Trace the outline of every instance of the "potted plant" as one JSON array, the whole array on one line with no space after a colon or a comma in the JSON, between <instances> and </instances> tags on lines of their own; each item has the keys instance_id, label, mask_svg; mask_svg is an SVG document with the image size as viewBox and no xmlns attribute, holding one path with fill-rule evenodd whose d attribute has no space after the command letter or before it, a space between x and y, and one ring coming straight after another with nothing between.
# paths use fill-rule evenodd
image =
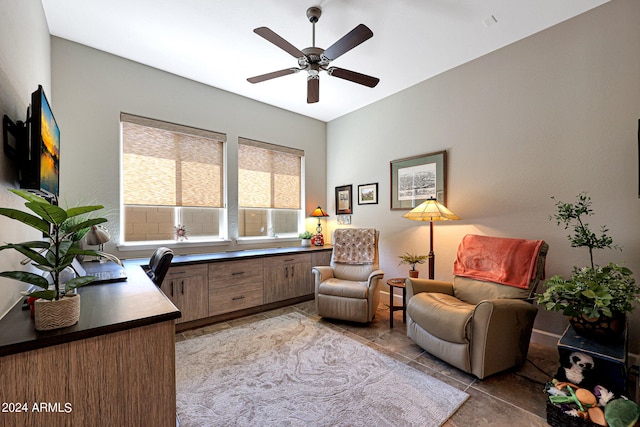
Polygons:
<instances>
[{"instance_id":1,"label":"potted plant","mask_svg":"<svg viewBox=\"0 0 640 427\"><path fill-rule=\"evenodd\" d=\"M567 236L572 247L584 247L588 249L590 264L584 267L574 267L571 275L567 280L557 274L545 282L546 290L536 298L548 310L559 311L568 316L577 333L598 340L616 339L624 330L626 323L626 313L633 311L635 302L640 302L640 287L636 282L630 269L612 262L604 266L594 264L594 249L620 249L618 245L613 245L613 239L607 234L609 230L603 225L598 235L591 230L584 218L592 215L591 198L584 192L578 195L576 203L565 203L552 198L556 203L556 213L549 217L567 229L572 227L573 233Z\"/></svg>"},{"instance_id":2,"label":"potted plant","mask_svg":"<svg viewBox=\"0 0 640 427\"><path fill-rule=\"evenodd\" d=\"M91 226L106 222L105 218L86 218L84 214L102 209L102 205L72 207L66 210L58 206L51 204L48 200L24 190L11 190L13 193L28 201L24 204L32 213L9 208L0 208L0 215L19 221L43 233L47 240L32 241L15 244L11 243L0 246L0 250L15 249L32 261L32 265L50 276L51 282L40 274L24 271L10 271L0 272L0 276L9 278L33 285L40 289L27 293L30 298L37 298L34 303L36 330L46 330L70 326L78 322L80 306L80 296L70 291L90 283L97 278L90 276L68 278L77 274L71 264L76 255L102 256L121 263L114 255L99 251L82 249L79 243Z\"/></svg>"},{"instance_id":3,"label":"potted plant","mask_svg":"<svg viewBox=\"0 0 640 427\"><path fill-rule=\"evenodd\" d=\"M311 246L311 239L313 238L313 234L311 232L307 231L303 232L305 233L300 233L299 236L300 239L302 239L301 245L304 246Z\"/></svg>"},{"instance_id":4,"label":"potted plant","mask_svg":"<svg viewBox=\"0 0 640 427\"><path fill-rule=\"evenodd\" d=\"M401 262L397 265L407 264L411 266L409 273L409 277L413 278L417 278L419 275L419 271L415 269L417 264L422 264L429 258L428 255L422 255L412 254L407 252L399 257Z\"/></svg>"}]
</instances>

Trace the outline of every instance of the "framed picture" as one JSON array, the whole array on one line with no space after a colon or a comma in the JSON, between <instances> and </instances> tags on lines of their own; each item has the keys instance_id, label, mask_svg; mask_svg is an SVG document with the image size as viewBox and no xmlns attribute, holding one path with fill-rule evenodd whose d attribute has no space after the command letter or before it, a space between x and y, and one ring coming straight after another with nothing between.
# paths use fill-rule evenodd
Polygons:
<instances>
[{"instance_id":1,"label":"framed picture","mask_svg":"<svg viewBox=\"0 0 640 427\"><path fill-rule=\"evenodd\" d=\"M351 215L338 215L337 218L337 223L340 225L350 225L351 223Z\"/></svg>"},{"instance_id":2,"label":"framed picture","mask_svg":"<svg viewBox=\"0 0 640 427\"><path fill-rule=\"evenodd\" d=\"M358 205L374 204L378 204L378 183L373 183L371 184L358 185Z\"/></svg>"},{"instance_id":3,"label":"framed picture","mask_svg":"<svg viewBox=\"0 0 640 427\"><path fill-rule=\"evenodd\" d=\"M390 206L392 210L405 210L412 209L429 198L435 198L445 205L446 151L432 153L396 160L390 162L391 200Z\"/></svg>"},{"instance_id":4,"label":"framed picture","mask_svg":"<svg viewBox=\"0 0 640 427\"><path fill-rule=\"evenodd\" d=\"M336 215L348 215L352 214L352 185L346 185L344 186L340 186L335 188L335 197L336 211Z\"/></svg>"}]
</instances>

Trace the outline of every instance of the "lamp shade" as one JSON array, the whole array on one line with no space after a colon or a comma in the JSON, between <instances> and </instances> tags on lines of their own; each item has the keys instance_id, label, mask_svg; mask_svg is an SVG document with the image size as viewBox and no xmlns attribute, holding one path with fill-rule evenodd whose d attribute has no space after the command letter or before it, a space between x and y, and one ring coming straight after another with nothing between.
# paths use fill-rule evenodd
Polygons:
<instances>
[{"instance_id":1,"label":"lamp shade","mask_svg":"<svg viewBox=\"0 0 640 427\"><path fill-rule=\"evenodd\" d=\"M93 225L86 235L86 243L93 246L96 245L102 245L110 240L110 235L107 230L99 226Z\"/></svg>"},{"instance_id":2,"label":"lamp shade","mask_svg":"<svg viewBox=\"0 0 640 427\"><path fill-rule=\"evenodd\" d=\"M434 198L430 198L422 203L418 206L407 213L403 217L411 220L422 221L431 221L454 220L461 220L458 216L452 212Z\"/></svg>"},{"instance_id":3,"label":"lamp shade","mask_svg":"<svg viewBox=\"0 0 640 427\"><path fill-rule=\"evenodd\" d=\"M309 216L312 217L329 217L329 214L325 211L319 206L315 209L315 210L311 212Z\"/></svg>"}]
</instances>

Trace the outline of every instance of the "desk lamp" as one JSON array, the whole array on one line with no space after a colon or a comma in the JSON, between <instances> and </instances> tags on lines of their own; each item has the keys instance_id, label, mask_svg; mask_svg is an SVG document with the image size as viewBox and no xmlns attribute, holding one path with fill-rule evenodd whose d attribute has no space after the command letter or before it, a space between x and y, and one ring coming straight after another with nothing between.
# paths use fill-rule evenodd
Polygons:
<instances>
[{"instance_id":1,"label":"desk lamp","mask_svg":"<svg viewBox=\"0 0 640 427\"><path fill-rule=\"evenodd\" d=\"M87 245L98 246L98 251L102 252L103 250L104 244L110 240L110 235L107 230L102 227L93 224L85 236ZM101 263L103 259L100 257L98 259Z\"/></svg>"},{"instance_id":2,"label":"desk lamp","mask_svg":"<svg viewBox=\"0 0 640 427\"><path fill-rule=\"evenodd\" d=\"M318 206L314 211L310 213L310 217L318 217L318 223L316 229L316 233L312 239L312 244L316 246L324 246L324 238L322 234L321 217L329 217L328 213Z\"/></svg>"},{"instance_id":3,"label":"desk lamp","mask_svg":"<svg viewBox=\"0 0 640 427\"><path fill-rule=\"evenodd\" d=\"M434 279L435 269L435 255L433 249L433 221L452 220L459 220L461 219L434 198L430 198L403 216L405 218L418 221L430 221L430 246L428 270L429 279Z\"/></svg>"}]
</instances>

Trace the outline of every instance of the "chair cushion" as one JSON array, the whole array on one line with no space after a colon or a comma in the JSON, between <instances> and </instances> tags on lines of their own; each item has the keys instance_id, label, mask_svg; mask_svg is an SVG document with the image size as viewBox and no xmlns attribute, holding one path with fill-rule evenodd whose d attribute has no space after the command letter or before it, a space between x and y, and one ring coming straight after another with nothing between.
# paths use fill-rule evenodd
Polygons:
<instances>
[{"instance_id":1,"label":"chair cushion","mask_svg":"<svg viewBox=\"0 0 640 427\"><path fill-rule=\"evenodd\" d=\"M346 298L351 298L366 299L368 293L367 282L362 282L345 280L334 278L330 278L319 284L318 289L318 294L328 295Z\"/></svg>"},{"instance_id":2,"label":"chair cushion","mask_svg":"<svg viewBox=\"0 0 640 427\"><path fill-rule=\"evenodd\" d=\"M467 328L475 307L474 305L461 301L453 296L439 293L419 293L412 297L407 306L407 314L413 321L419 325L430 334L438 338L449 342L460 343L468 343L468 333Z\"/></svg>"},{"instance_id":3,"label":"chair cushion","mask_svg":"<svg viewBox=\"0 0 640 427\"><path fill-rule=\"evenodd\" d=\"M455 297L461 300L474 305L483 300L507 298L510 299L525 299L529 297L530 291L527 289L522 289L492 282L488 282L460 276L455 276L453 281L454 285L454 293Z\"/></svg>"},{"instance_id":4,"label":"chair cushion","mask_svg":"<svg viewBox=\"0 0 640 427\"><path fill-rule=\"evenodd\" d=\"M333 271L334 277L345 280L360 281L367 281L370 274L374 271L378 269L378 264L362 264L364 265L349 264L333 263Z\"/></svg>"}]
</instances>

